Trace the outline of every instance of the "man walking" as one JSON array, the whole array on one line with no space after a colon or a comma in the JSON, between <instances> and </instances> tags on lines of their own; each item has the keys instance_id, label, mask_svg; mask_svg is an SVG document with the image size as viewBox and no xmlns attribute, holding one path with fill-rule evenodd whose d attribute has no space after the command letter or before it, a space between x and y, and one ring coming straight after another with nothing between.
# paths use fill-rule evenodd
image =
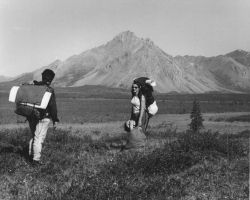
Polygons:
<instances>
[{"instance_id":1,"label":"man walking","mask_svg":"<svg viewBox=\"0 0 250 200\"><path fill-rule=\"evenodd\" d=\"M46 137L46 136L50 121L52 120L54 127L54 129L59 121L59 120L57 116L57 108L55 95L54 90L50 85L53 80L55 76L55 74L52 70L48 69L45 69L42 73L42 82L34 81L34 85L42 85L47 86L47 91L52 93L50 100L46 109L45 110L41 109L39 109L40 115L39 119L38 119L34 117L29 117L27 118L32 135L32 137L29 143L29 156L31 160L33 165L41 165L41 157L42 145Z\"/></svg>"}]
</instances>

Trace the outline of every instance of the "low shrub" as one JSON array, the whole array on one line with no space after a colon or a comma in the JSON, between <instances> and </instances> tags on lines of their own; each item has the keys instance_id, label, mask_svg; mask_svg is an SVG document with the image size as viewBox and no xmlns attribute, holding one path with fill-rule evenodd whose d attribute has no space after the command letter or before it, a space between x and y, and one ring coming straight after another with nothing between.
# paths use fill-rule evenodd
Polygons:
<instances>
[{"instance_id":1,"label":"low shrub","mask_svg":"<svg viewBox=\"0 0 250 200\"><path fill-rule=\"evenodd\" d=\"M80 199L152 199L227 199L247 199L248 178L249 174L248 158L245 153L249 151L248 132L231 135L223 135L207 131L198 133L188 132L175 134L176 139L158 148L134 150L122 151L105 148L108 143L125 139L121 137L104 137L95 141L89 136L74 136L70 131L56 130L54 132L50 129L42 152L45 159L45 165L34 168L26 163L17 151L4 151L0 153L0 183L6 187L0 189L0 193L3 191L9 195L9 199L63 199L67 200ZM16 146L19 142L22 147L28 143L27 129L15 131L7 131L0 134L2 142ZM154 137L148 139L153 141ZM244 152L240 149L244 147ZM166 135L171 134L169 131ZM153 130L157 133L157 129ZM162 140L159 136L158 140Z\"/></svg>"},{"instance_id":2,"label":"low shrub","mask_svg":"<svg viewBox=\"0 0 250 200\"><path fill-rule=\"evenodd\" d=\"M222 135L217 132L214 133L210 131L196 132L188 131L178 136L178 142L180 146L181 149L186 152L195 151L201 153L205 155L215 155L213 156L220 155L225 156L229 158L233 158L239 156L243 156L247 153L246 152L247 149L244 148L244 144L239 140L233 139L236 137L242 137L242 136L235 134L226 134Z\"/></svg>"},{"instance_id":3,"label":"low shrub","mask_svg":"<svg viewBox=\"0 0 250 200\"><path fill-rule=\"evenodd\" d=\"M242 122L250 122L250 115L243 115L239 116L231 117L225 120L225 121L229 122L233 122L237 121Z\"/></svg>"},{"instance_id":4,"label":"low shrub","mask_svg":"<svg viewBox=\"0 0 250 200\"><path fill-rule=\"evenodd\" d=\"M169 138L175 138L177 135L177 128L175 124L173 123L162 122L162 123L154 127L151 127L149 126L146 134L148 138L153 138L157 139L162 138L160 139Z\"/></svg>"}]
</instances>

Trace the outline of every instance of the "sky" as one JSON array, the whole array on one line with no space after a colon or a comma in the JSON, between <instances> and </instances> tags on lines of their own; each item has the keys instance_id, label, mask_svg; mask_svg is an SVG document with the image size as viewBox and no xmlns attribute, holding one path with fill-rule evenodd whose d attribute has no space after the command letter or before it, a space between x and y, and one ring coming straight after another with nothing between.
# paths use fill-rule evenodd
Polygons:
<instances>
[{"instance_id":1,"label":"sky","mask_svg":"<svg viewBox=\"0 0 250 200\"><path fill-rule=\"evenodd\" d=\"M237 49L241 49L246 51L250 51L250 0L0 0L0 75L13 77L26 72L30 72L47 65L58 59L63 61L73 55L78 54L95 47L105 44L121 32L129 30L137 36L141 38L149 38L159 47L168 54L173 56L180 55L201 55L209 57L228 53Z\"/></svg>"}]
</instances>

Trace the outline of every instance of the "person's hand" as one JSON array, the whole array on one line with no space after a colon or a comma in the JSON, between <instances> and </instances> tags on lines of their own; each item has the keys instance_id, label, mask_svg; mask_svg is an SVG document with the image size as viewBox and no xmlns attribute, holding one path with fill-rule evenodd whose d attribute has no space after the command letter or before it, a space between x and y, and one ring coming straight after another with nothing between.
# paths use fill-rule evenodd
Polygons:
<instances>
[{"instance_id":1,"label":"person's hand","mask_svg":"<svg viewBox=\"0 0 250 200\"><path fill-rule=\"evenodd\" d=\"M58 122L56 121L57 122L53 122L53 129L55 130L57 127Z\"/></svg>"}]
</instances>

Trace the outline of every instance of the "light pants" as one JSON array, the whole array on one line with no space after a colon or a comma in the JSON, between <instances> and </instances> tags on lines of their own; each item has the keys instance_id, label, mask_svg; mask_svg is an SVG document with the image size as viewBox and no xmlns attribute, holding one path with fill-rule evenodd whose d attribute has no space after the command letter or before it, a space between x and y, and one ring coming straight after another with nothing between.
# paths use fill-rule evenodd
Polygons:
<instances>
[{"instance_id":1,"label":"light pants","mask_svg":"<svg viewBox=\"0 0 250 200\"><path fill-rule=\"evenodd\" d=\"M49 126L50 120L49 118L45 118L43 119L38 121L36 120L29 120L29 125L33 136L29 143L29 155L32 156L33 156L33 160L39 161L41 157L41 155L42 145L45 139L47 132Z\"/></svg>"}]
</instances>

